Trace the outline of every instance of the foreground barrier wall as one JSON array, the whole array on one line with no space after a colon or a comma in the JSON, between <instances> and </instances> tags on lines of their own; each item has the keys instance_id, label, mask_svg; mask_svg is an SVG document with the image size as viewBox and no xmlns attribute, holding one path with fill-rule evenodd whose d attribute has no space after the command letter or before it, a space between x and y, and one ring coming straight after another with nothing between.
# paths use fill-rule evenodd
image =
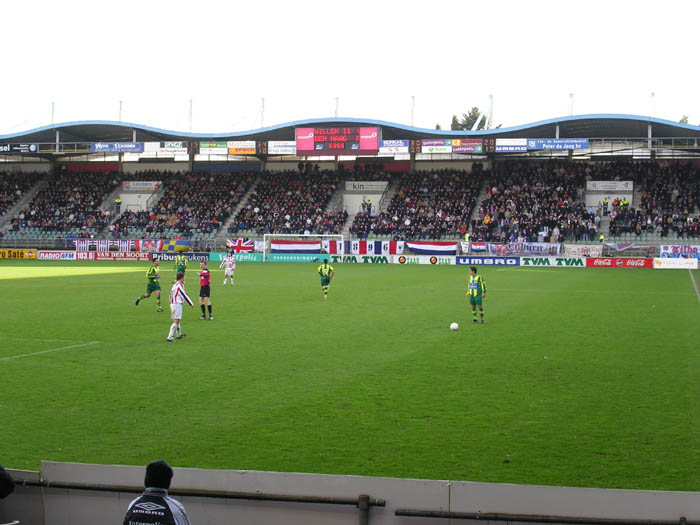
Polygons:
<instances>
[{"instance_id":1,"label":"foreground barrier wall","mask_svg":"<svg viewBox=\"0 0 700 525\"><path fill-rule=\"evenodd\" d=\"M450 522L436 518L412 518L396 516L398 509L437 511L498 513L636 520L700 520L700 493L591 489L483 483L246 471L189 469L175 468L171 493L184 503L192 524L283 524L288 525L359 524L359 510L351 505L259 501L210 497L177 496L178 490L197 490L214 493L228 492L254 494L258 493L293 496L353 498L365 493L371 498L385 501L385 507L370 507L369 523L375 525L436 525ZM42 468L43 480L50 488L43 488L43 517L40 491L19 487L16 493L0 503L0 518L4 520L20 519L22 524L59 525L90 523L120 523L129 503L138 494L130 492L104 492L50 487L62 484L86 484L141 488L145 470L143 466L108 466L84 464L44 462ZM16 479L33 474L12 472Z\"/></svg>"}]
</instances>

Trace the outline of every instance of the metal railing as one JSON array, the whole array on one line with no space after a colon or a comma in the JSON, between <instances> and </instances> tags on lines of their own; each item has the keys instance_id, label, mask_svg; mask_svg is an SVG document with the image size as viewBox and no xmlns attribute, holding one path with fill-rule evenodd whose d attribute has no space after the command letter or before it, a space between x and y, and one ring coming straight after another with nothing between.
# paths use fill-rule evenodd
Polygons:
<instances>
[{"instance_id":1,"label":"metal railing","mask_svg":"<svg viewBox=\"0 0 700 525\"><path fill-rule=\"evenodd\" d=\"M193 489L175 489L167 491L172 496L241 500L280 502L333 505L339 505L354 506L358 508L359 525L369 525L369 511L371 507L386 507L386 501L382 499L372 498L368 495L363 494L356 497L330 497L299 495L269 494L257 492L253 493L230 491L212 491ZM74 483L53 482L42 480L29 480L15 479L15 484L23 486L34 486L49 489L85 490L89 491L139 493L143 492L143 487Z\"/></svg>"}]
</instances>

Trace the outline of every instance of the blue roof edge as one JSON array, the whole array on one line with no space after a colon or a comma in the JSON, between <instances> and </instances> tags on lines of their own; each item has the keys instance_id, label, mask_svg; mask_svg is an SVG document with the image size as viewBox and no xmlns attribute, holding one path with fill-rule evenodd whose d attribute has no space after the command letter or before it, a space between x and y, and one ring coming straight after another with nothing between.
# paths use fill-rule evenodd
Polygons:
<instances>
[{"instance_id":1,"label":"blue roof edge","mask_svg":"<svg viewBox=\"0 0 700 525\"><path fill-rule=\"evenodd\" d=\"M50 130L58 130L62 128L80 126L97 125L121 127L186 138L209 139L223 137L242 137L250 135L263 133L289 127L296 127L338 122L353 123L384 127L391 127L417 133L428 133L440 136L486 136L519 131L541 126L580 120L633 120L657 124L662 124L695 131L700 131L700 126L691 125L648 116L621 114L588 114L548 119L522 125L486 130L441 130L415 127L381 120L356 118L317 118L293 121L276 125L244 131L221 133L192 133L169 130L132 123L102 120L75 121L55 124L31 129L15 133L0 135L0 140L19 138L25 135Z\"/></svg>"}]
</instances>

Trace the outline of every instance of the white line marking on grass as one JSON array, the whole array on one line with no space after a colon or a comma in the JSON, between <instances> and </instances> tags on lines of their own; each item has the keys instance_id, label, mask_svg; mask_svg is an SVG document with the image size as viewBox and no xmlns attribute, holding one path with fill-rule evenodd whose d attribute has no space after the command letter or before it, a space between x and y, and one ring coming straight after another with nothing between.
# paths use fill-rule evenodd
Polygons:
<instances>
[{"instance_id":1,"label":"white line marking on grass","mask_svg":"<svg viewBox=\"0 0 700 525\"><path fill-rule=\"evenodd\" d=\"M99 344L102 342L96 341L92 341L86 343L75 345L68 346L46 350L25 354L11 356L0 358L0 361L4 361L14 359L31 356L43 354L65 350L83 347Z\"/></svg>"},{"instance_id":2,"label":"white line marking on grass","mask_svg":"<svg viewBox=\"0 0 700 525\"><path fill-rule=\"evenodd\" d=\"M694 276L692 272L693 271L689 269L688 271L692 281L694 290L698 299L699 303L700 301L700 292L698 288L697 283Z\"/></svg>"},{"instance_id":3,"label":"white line marking on grass","mask_svg":"<svg viewBox=\"0 0 700 525\"><path fill-rule=\"evenodd\" d=\"M18 341L32 341L55 342L80 342L80 340L69 339L43 338L28 338L12 337L0 336L0 339L8 339Z\"/></svg>"}]
</instances>

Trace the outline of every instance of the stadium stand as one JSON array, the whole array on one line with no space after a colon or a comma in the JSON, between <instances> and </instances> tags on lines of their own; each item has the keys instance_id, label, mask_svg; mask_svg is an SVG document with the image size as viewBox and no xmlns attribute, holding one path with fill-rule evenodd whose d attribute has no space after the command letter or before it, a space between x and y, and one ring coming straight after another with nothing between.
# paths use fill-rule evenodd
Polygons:
<instances>
[{"instance_id":1,"label":"stadium stand","mask_svg":"<svg viewBox=\"0 0 700 525\"><path fill-rule=\"evenodd\" d=\"M91 237L105 227L109 217L100 208L102 201L114 188L118 182L113 174L101 173L80 172L82 173L56 174L48 176L48 185L29 201L28 205L10 220L11 228L5 235L5 239L44 239L73 237L80 238Z\"/></svg>"},{"instance_id":2,"label":"stadium stand","mask_svg":"<svg viewBox=\"0 0 700 525\"><path fill-rule=\"evenodd\" d=\"M255 180L255 173L232 174L228 173L220 174L167 173L150 171L127 176L131 180L155 180L162 181L164 185L164 193L160 200L148 211L125 211L110 227L110 238L143 238L166 239L177 236L199 240L212 240Z\"/></svg>"},{"instance_id":3,"label":"stadium stand","mask_svg":"<svg viewBox=\"0 0 700 525\"><path fill-rule=\"evenodd\" d=\"M418 171L401 177L397 191L388 206L386 212L375 213L360 212L355 217L349 232L359 238L389 238L405 240L454 238L463 236L467 230L470 218L485 172L481 164L473 164L472 172L453 170Z\"/></svg>"},{"instance_id":4,"label":"stadium stand","mask_svg":"<svg viewBox=\"0 0 700 525\"><path fill-rule=\"evenodd\" d=\"M509 162L503 164L487 183L486 197L480 204L477 215L472 221L472 238L478 241L501 242L527 241L534 242L592 241L596 239L600 217L581 200L585 178L592 175L587 166L560 162L535 163L531 162Z\"/></svg>"},{"instance_id":5,"label":"stadium stand","mask_svg":"<svg viewBox=\"0 0 700 525\"><path fill-rule=\"evenodd\" d=\"M340 232L347 218L347 212L324 211L340 183L337 172L316 170L309 172L286 171L279 173L262 172L254 192L237 215L228 230L230 234L253 236L267 233L288 234L336 234Z\"/></svg>"},{"instance_id":6,"label":"stadium stand","mask_svg":"<svg viewBox=\"0 0 700 525\"><path fill-rule=\"evenodd\" d=\"M697 212L700 207L700 169L692 163L648 163L624 163L628 176L636 181L640 196L637 208L613 200L612 204L610 230L611 237L616 238L643 240L671 240L688 238L695 239L699 237L700 220L697 216Z\"/></svg>"},{"instance_id":7,"label":"stadium stand","mask_svg":"<svg viewBox=\"0 0 700 525\"><path fill-rule=\"evenodd\" d=\"M0 218L4 215L25 195L28 190L42 178L46 174L36 173L12 173L4 171L0 173Z\"/></svg>"}]
</instances>

